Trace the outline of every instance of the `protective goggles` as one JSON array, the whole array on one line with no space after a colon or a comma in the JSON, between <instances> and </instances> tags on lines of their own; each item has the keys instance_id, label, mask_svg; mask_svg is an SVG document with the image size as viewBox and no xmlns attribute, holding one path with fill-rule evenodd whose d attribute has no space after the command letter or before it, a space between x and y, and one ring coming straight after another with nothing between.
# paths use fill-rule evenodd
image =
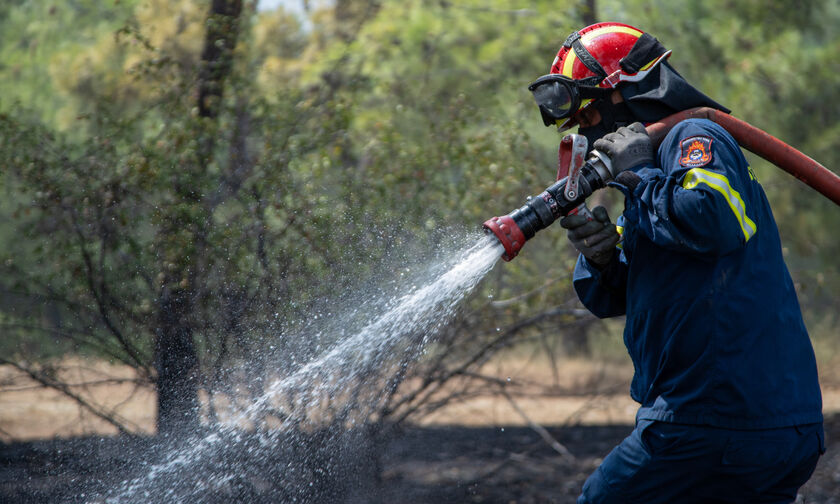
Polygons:
<instances>
[{"instance_id":1,"label":"protective goggles","mask_svg":"<svg viewBox=\"0 0 840 504\"><path fill-rule=\"evenodd\" d=\"M546 126L550 126L570 117L576 113L580 107L582 99L597 99L607 97L613 90L609 88L603 88L597 87L597 82L593 79L590 84L589 79L578 81L561 74L549 74L540 77L528 86L534 97Z\"/></svg>"}]
</instances>

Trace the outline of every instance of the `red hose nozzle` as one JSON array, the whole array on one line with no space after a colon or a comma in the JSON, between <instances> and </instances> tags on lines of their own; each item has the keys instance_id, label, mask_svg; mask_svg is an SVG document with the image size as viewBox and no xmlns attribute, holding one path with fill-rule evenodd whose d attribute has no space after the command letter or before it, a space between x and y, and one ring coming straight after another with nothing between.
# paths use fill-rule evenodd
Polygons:
<instances>
[{"instance_id":1,"label":"red hose nozzle","mask_svg":"<svg viewBox=\"0 0 840 504\"><path fill-rule=\"evenodd\" d=\"M502 256L503 260L508 261L512 260L520 251L526 240L525 235L510 215L498 217L494 217L484 222L483 227L488 233L492 232L504 247L505 252Z\"/></svg>"}]
</instances>

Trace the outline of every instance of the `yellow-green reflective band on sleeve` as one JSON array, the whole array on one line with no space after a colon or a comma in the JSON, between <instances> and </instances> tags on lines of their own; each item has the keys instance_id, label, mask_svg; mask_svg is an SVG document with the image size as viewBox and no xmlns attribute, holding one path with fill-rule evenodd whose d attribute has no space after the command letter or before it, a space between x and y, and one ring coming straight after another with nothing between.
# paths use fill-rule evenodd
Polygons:
<instances>
[{"instance_id":1,"label":"yellow-green reflective band on sleeve","mask_svg":"<svg viewBox=\"0 0 840 504\"><path fill-rule=\"evenodd\" d=\"M686 189L692 189L703 183L723 195L734 214L742 230L747 241L755 234L757 227L755 223L747 216L744 202L739 193L731 187L727 178L721 174L698 168L694 168L687 172L681 186Z\"/></svg>"},{"instance_id":2,"label":"yellow-green reflective band on sleeve","mask_svg":"<svg viewBox=\"0 0 840 504\"><path fill-rule=\"evenodd\" d=\"M617 232L620 236L619 241L616 246L620 249L623 249L624 228L625 227L616 225L615 227Z\"/></svg>"}]
</instances>

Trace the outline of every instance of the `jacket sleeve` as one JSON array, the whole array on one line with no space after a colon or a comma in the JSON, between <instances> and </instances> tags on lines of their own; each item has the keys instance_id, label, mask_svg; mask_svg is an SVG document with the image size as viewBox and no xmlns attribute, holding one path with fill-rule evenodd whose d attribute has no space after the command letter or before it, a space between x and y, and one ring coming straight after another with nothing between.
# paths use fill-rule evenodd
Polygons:
<instances>
[{"instance_id":1,"label":"jacket sleeve","mask_svg":"<svg viewBox=\"0 0 840 504\"><path fill-rule=\"evenodd\" d=\"M725 255L744 245L757 231L756 223L752 220L747 187L752 178L745 159L734 139L718 125L706 120L686 120L677 125L664 140L658 151L658 161L661 167L644 166L634 170L642 180L631 193L621 186L627 196L624 215L629 224L637 227L640 232L657 245L675 251L712 256Z\"/></svg>"},{"instance_id":2,"label":"jacket sleeve","mask_svg":"<svg viewBox=\"0 0 840 504\"><path fill-rule=\"evenodd\" d=\"M597 317L604 318L623 315L626 310L627 261L623 252L618 248L610 261L603 269L599 270L581 254L578 258L573 277L573 284L578 297L586 308Z\"/></svg>"}]
</instances>

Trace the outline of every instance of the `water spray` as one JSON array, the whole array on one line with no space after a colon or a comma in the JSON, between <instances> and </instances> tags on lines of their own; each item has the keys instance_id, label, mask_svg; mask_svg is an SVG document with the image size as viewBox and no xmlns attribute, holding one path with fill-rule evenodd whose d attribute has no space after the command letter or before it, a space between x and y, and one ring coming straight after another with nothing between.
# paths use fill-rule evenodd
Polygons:
<instances>
[{"instance_id":1,"label":"water spray","mask_svg":"<svg viewBox=\"0 0 840 504\"><path fill-rule=\"evenodd\" d=\"M614 177L609 157L595 150L591 151L590 156L585 160L586 141L582 136L573 134L565 136L561 142L559 179L537 196L528 198L525 205L507 215L488 219L483 225L486 232L495 236L504 247L503 260L510 261L517 255L526 241L561 217L576 213L589 215L585 201L595 190L605 187ZM706 107L699 107L674 114L646 127L655 150L672 128L681 121L692 118L708 119L718 124L730 133L739 145L769 161L802 181L835 203L840 205L840 177L803 153L775 137L743 121L721 111Z\"/></svg>"},{"instance_id":2,"label":"water spray","mask_svg":"<svg viewBox=\"0 0 840 504\"><path fill-rule=\"evenodd\" d=\"M356 303L329 316L336 326L317 323L304 327L295 339L325 342L324 349L304 359L287 373L265 383L262 394L241 407L235 401L218 422L197 433L184 433L184 438L165 448L152 463L144 459L136 477L126 479L101 496L92 496L88 504L117 504L139 502L345 502L337 494L354 481L345 477L348 467L358 469L365 461L356 421L361 427L385 400L382 382L393 377L393 370L417 360L457 312L459 304L493 267L502 253L502 246L493 238L476 233L429 265L418 265L408 288L370 299L360 314ZM330 430L332 415L346 419ZM361 451L347 452L348 445Z\"/></svg>"}]
</instances>

